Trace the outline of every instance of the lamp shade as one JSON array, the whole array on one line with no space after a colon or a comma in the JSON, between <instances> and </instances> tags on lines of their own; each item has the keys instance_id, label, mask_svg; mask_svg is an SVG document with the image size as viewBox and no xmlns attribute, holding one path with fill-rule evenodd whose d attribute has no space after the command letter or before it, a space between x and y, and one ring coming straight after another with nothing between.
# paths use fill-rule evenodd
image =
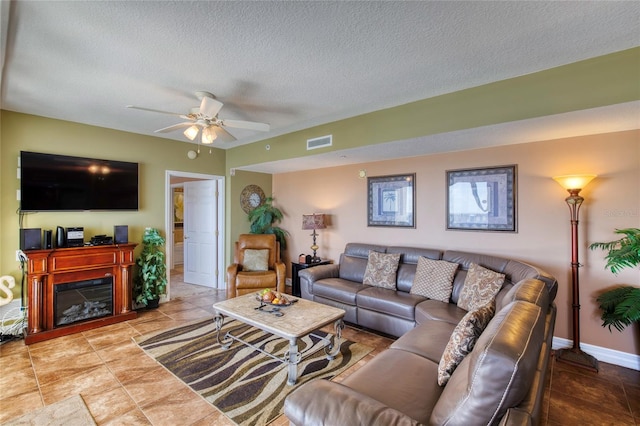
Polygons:
<instances>
[{"instance_id":1,"label":"lamp shade","mask_svg":"<svg viewBox=\"0 0 640 426\"><path fill-rule=\"evenodd\" d=\"M193 126L188 127L183 133L188 139L193 141L197 135L199 131L199 129L197 126L193 125Z\"/></svg>"},{"instance_id":2,"label":"lamp shade","mask_svg":"<svg viewBox=\"0 0 640 426\"><path fill-rule=\"evenodd\" d=\"M215 139L217 138L217 134L215 132L212 128L212 126L211 126L204 128L202 134L202 143L205 144L212 144Z\"/></svg>"},{"instance_id":3,"label":"lamp shade","mask_svg":"<svg viewBox=\"0 0 640 426\"><path fill-rule=\"evenodd\" d=\"M303 214L302 229L305 230L326 229L325 216L324 214L313 213L315 214Z\"/></svg>"},{"instance_id":4,"label":"lamp shade","mask_svg":"<svg viewBox=\"0 0 640 426\"><path fill-rule=\"evenodd\" d=\"M574 189L575 190L584 189L590 181L594 179L597 176L595 175L584 174L586 175L570 175L556 176L552 178L557 182L564 188L568 190Z\"/></svg>"}]
</instances>

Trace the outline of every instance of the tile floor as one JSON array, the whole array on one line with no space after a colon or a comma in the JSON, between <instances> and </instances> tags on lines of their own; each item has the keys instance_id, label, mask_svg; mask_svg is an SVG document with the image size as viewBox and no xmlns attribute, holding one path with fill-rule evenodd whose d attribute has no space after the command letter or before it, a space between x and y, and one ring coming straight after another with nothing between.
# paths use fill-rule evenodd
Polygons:
<instances>
[{"instance_id":1,"label":"tile floor","mask_svg":"<svg viewBox=\"0 0 640 426\"><path fill-rule=\"evenodd\" d=\"M178 284L179 275L172 278L173 300L152 311L142 311L137 319L73 335L25 346L21 339L0 345L0 424L36 408L56 402L76 394L81 394L98 425L229 425L233 424L223 415L147 356L130 339L152 331L166 329L212 315L211 305L225 297L224 292ZM550 366L551 372L545 392L543 411L543 425L640 425L640 372L600 362L600 372L595 374L553 361ZM392 342L389 338L348 327L344 333L347 338L375 347L372 353L344 373L343 377L363 365ZM285 426L289 421L282 415L271 426Z\"/></svg>"}]
</instances>

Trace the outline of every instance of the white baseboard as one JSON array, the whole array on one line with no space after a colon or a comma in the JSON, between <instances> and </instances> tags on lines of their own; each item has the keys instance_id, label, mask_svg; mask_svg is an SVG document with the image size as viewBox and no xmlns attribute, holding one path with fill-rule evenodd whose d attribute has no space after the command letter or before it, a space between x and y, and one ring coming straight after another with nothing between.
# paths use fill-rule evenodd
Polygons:
<instances>
[{"instance_id":1,"label":"white baseboard","mask_svg":"<svg viewBox=\"0 0 640 426\"><path fill-rule=\"evenodd\" d=\"M583 343L581 343L580 348L585 352L591 355L600 361L640 371L640 355L636 355L602 347ZM573 343L572 340L556 337L554 335L552 343L552 349L560 349L570 347L572 347Z\"/></svg>"}]
</instances>

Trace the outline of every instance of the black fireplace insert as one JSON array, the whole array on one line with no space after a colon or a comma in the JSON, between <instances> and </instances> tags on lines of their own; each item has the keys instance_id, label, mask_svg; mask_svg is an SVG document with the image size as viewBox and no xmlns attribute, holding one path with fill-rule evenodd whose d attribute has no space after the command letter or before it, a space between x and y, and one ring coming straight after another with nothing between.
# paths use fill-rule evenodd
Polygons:
<instances>
[{"instance_id":1,"label":"black fireplace insert","mask_svg":"<svg viewBox=\"0 0 640 426\"><path fill-rule=\"evenodd\" d=\"M103 278L54 285L54 307L55 327L113 315L113 277L105 277Z\"/></svg>"}]
</instances>

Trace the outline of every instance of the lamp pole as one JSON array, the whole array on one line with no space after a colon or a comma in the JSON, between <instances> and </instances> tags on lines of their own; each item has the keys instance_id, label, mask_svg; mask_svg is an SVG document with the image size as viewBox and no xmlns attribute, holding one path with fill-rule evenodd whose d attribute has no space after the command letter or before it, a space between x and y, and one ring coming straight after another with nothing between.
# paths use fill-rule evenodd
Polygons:
<instances>
[{"instance_id":1,"label":"lamp pole","mask_svg":"<svg viewBox=\"0 0 640 426\"><path fill-rule=\"evenodd\" d=\"M580 183L580 187L576 188L571 186L577 186L575 182L560 182L564 179L572 177L561 177L553 178L566 187L570 195L565 200L570 210L571 228L571 262L572 294L572 321L573 343L572 348L566 348L556 351L556 360L567 363L598 372L598 363L597 359L581 350L580 339L580 306L579 283L579 268L580 266L578 254L578 235L579 211L584 199L579 193L584 186L595 176L590 176L587 180ZM571 178L577 178L577 175Z\"/></svg>"}]
</instances>

